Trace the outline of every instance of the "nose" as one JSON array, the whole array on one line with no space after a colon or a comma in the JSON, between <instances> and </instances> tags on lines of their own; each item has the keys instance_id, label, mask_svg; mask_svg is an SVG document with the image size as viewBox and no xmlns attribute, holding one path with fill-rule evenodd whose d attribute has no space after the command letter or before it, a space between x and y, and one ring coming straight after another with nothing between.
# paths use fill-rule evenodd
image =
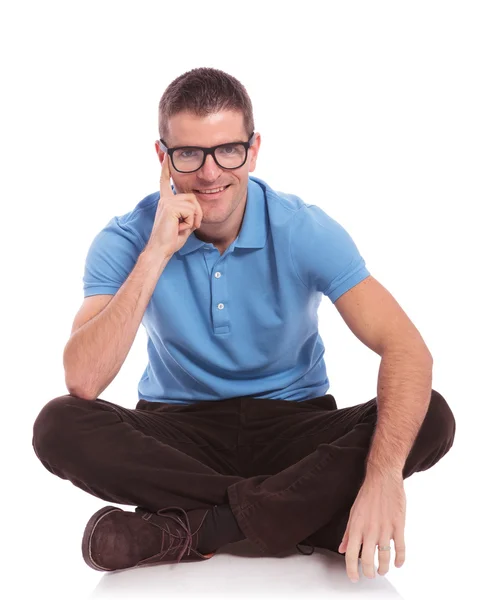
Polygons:
<instances>
[{"instance_id":1,"label":"nose","mask_svg":"<svg viewBox=\"0 0 483 600\"><path fill-rule=\"evenodd\" d=\"M204 180L209 181L215 181L220 175L222 171L215 161L212 155L207 155L205 162L202 168L198 172L199 176Z\"/></svg>"}]
</instances>

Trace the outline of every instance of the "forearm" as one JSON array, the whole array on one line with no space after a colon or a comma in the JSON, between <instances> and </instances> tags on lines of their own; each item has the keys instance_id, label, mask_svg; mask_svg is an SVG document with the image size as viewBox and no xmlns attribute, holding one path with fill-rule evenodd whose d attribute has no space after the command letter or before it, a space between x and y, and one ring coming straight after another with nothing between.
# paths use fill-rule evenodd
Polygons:
<instances>
[{"instance_id":1,"label":"forearm","mask_svg":"<svg viewBox=\"0 0 483 600\"><path fill-rule=\"evenodd\" d=\"M74 333L66 345L63 358L66 383L69 393L90 400L97 398L116 376L125 360L134 341L138 329L157 282L169 259L148 249L142 252L133 270L122 286L104 309Z\"/></svg>"},{"instance_id":2,"label":"forearm","mask_svg":"<svg viewBox=\"0 0 483 600\"><path fill-rule=\"evenodd\" d=\"M419 431L428 409L432 390L432 357L424 347L408 343L397 348L388 349L382 354L377 385L377 401L378 417L367 460L366 476L378 476L393 473L401 476L407 458Z\"/></svg>"}]
</instances>

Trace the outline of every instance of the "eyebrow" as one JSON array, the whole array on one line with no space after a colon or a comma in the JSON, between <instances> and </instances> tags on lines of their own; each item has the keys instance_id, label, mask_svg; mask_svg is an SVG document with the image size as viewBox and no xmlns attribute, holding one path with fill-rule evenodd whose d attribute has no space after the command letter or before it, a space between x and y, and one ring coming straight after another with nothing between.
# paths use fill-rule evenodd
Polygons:
<instances>
[{"instance_id":1,"label":"eyebrow","mask_svg":"<svg viewBox=\"0 0 483 600\"><path fill-rule=\"evenodd\" d=\"M205 148L210 148L227 144L241 143L245 143L246 141L247 140L238 139L234 140L231 140L226 142L222 142L213 146L205 146L193 144L175 144L170 147L174 148L177 147L179 148L184 147Z\"/></svg>"}]
</instances>

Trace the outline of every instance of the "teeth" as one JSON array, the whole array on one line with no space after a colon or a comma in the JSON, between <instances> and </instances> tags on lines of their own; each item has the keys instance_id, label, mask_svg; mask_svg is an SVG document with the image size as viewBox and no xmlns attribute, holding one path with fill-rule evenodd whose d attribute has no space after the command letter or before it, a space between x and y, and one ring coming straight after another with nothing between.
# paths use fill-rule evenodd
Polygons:
<instances>
[{"instance_id":1,"label":"teeth","mask_svg":"<svg viewBox=\"0 0 483 600\"><path fill-rule=\"evenodd\" d=\"M203 193L216 193L221 191L225 189L226 187L226 186L218 188L207 190L197 190L198 192Z\"/></svg>"}]
</instances>

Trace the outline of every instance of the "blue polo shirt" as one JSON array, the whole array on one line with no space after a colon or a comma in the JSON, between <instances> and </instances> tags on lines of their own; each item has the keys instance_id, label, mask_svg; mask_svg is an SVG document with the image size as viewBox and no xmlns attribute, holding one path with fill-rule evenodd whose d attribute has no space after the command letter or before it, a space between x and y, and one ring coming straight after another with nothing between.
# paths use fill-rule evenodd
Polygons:
<instances>
[{"instance_id":1,"label":"blue polo shirt","mask_svg":"<svg viewBox=\"0 0 483 600\"><path fill-rule=\"evenodd\" d=\"M323 294L334 302L344 293L369 275L365 262L348 232L318 206L306 203L295 195L274 190L263 180L250 175L245 213L239 235L221 256L213 244L203 242L192 233L182 248L171 257L158 281L142 320L147 336L148 363L138 385L138 399L182 404L244 396L295 401L318 397L328 392L329 384L324 357L325 347L318 329L318 309ZM115 294L129 275L149 239L160 195L158 191L141 200L130 213L113 217L94 239L87 253L83 282L85 297L100 294Z\"/></svg>"}]
</instances>

